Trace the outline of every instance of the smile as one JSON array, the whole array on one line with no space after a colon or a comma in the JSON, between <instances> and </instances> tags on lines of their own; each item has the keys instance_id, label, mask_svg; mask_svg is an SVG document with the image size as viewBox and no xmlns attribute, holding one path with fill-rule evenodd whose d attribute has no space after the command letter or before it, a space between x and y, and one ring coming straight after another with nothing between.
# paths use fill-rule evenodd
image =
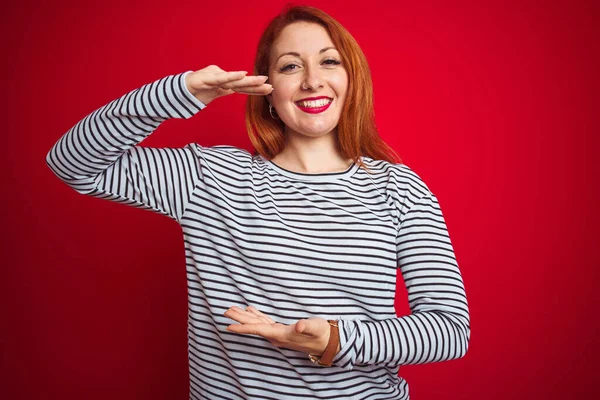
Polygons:
<instances>
[{"instance_id":1,"label":"smile","mask_svg":"<svg viewBox=\"0 0 600 400\"><path fill-rule=\"evenodd\" d=\"M316 100L302 101L295 102L296 106L301 110L307 113L315 114L323 112L328 109L334 99L326 98Z\"/></svg>"}]
</instances>

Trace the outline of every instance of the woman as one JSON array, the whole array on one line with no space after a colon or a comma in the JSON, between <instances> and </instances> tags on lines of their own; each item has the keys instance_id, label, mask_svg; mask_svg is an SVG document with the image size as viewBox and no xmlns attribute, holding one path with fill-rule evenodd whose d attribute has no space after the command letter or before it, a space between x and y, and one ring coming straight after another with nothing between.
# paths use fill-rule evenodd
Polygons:
<instances>
[{"instance_id":1,"label":"woman","mask_svg":"<svg viewBox=\"0 0 600 400\"><path fill-rule=\"evenodd\" d=\"M261 37L253 77L243 72L225 72L216 66L169 76L130 92L90 114L66 133L49 152L46 162L57 175L78 192L152 210L176 220L183 228L189 293L189 324L190 399L409 399L408 383L398 375L399 366L456 359L466 354L470 334L469 315L463 282L437 199L415 172L394 159L394 153L379 137L374 126L371 79L366 59L355 40L339 23L318 9L293 6L274 19ZM135 146L169 118L190 118L217 98L235 93L249 94L246 113L248 131L257 152L253 155L237 147L190 144L182 148L151 148ZM400 269L406 283L412 315L397 318L394 307L396 267Z\"/></svg>"}]
</instances>

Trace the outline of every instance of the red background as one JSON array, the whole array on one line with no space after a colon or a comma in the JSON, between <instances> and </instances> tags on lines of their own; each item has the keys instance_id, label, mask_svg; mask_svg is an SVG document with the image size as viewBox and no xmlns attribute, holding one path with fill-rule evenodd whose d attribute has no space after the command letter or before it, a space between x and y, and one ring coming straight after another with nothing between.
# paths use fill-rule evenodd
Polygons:
<instances>
[{"instance_id":1,"label":"red background","mask_svg":"<svg viewBox=\"0 0 600 400\"><path fill-rule=\"evenodd\" d=\"M598 398L599 314L598 288L599 268L597 225L598 145L599 13L594 1L446 2L332 1L310 1L339 20L356 38L369 59L374 79L377 122L381 134L439 198L466 286L472 321L472 337L467 355L459 360L400 368L414 399L531 399ZM58 180L45 165L45 155L60 136L88 113L129 91L167 75L216 64L227 70L251 69L259 34L285 2L200 1L48 2L24 0L2 5L3 75L2 220L3 232L0 285L1 393L4 399L188 399L188 377L186 330L187 300L182 234L176 222L157 214L77 194ZM218 100L193 119L167 121L143 145L175 147L195 141L204 145L229 144L250 149L243 119L245 96L237 95ZM399 316L408 313L405 288L399 286L397 302Z\"/></svg>"}]
</instances>

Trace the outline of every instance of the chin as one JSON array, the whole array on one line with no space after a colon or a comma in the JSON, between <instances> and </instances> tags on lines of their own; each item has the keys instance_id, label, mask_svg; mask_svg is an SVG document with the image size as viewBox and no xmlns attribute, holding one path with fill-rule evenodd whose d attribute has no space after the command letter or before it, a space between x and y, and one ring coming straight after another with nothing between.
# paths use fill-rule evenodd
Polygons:
<instances>
[{"instance_id":1,"label":"chin","mask_svg":"<svg viewBox=\"0 0 600 400\"><path fill-rule=\"evenodd\" d=\"M330 133L335 130L336 126L329 126L325 127L321 126L315 126L309 127L305 126L292 128L292 130L296 132L305 136L314 137L319 137L324 136Z\"/></svg>"}]
</instances>

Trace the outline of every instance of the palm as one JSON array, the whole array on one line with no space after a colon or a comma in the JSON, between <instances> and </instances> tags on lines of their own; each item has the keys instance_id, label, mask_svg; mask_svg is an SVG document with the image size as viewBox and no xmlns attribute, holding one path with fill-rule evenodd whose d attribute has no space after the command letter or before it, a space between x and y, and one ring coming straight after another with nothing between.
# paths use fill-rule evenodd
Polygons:
<instances>
[{"instance_id":1,"label":"palm","mask_svg":"<svg viewBox=\"0 0 600 400\"><path fill-rule=\"evenodd\" d=\"M330 330L328 322L324 319L320 318L313 318L303 319L291 325L287 325L275 322L269 317L257 310L250 307L245 311L237 307L233 307L225 313L225 315L241 323L228 326L227 330L233 332L247 334L253 334L261 336L277 347L290 349L306 353L319 355L323 353L329 339L329 334Z\"/></svg>"}]
</instances>

